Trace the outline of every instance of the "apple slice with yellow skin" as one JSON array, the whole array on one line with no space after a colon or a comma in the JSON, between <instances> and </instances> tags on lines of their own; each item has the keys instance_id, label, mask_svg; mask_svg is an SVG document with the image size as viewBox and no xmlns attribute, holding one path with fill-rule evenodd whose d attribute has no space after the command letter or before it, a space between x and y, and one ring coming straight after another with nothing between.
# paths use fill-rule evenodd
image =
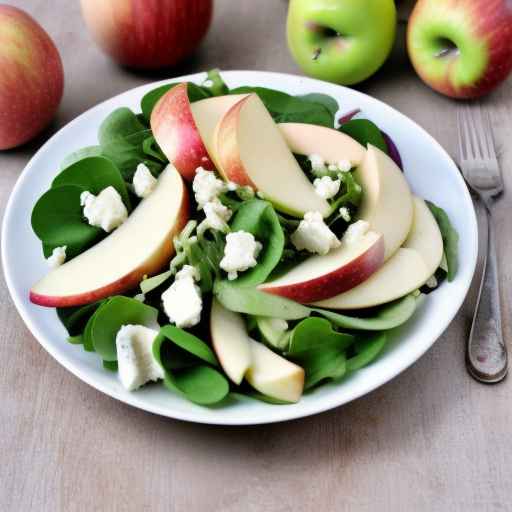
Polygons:
<instances>
[{"instance_id":1,"label":"apple slice with yellow skin","mask_svg":"<svg viewBox=\"0 0 512 512\"><path fill-rule=\"evenodd\" d=\"M230 108L242 99L247 95L241 94L239 95L227 95L208 98L190 104L192 115L201 138L206 148L211 160L220 174L226 178L216 154L214 139L215 130L218 123Z\"/></svg>"},{"instance_id":2,"label":"apple slice with yellow skin","mask_svg":"<svg viewBox=\"0 0 512 512\"><path fill-rule=\"evenodd\" d=\"M181 230L189 219L189 207L188 194L180 174L173 166L169 165L162 173L153 192L141 202L122 225L100 242L75 258L51 271L37 283L33 287L30 292L30 301L36 304L51 307L67 307L87 304L112 295L123 293L137 286L144 276L158 273L169 261L174 251L172 239Z\"/></svg>"},{"instance_id":3,"label":"apple slice with yellow skin","mask_svg":"<svg viewBox=\"0 0 512 512\"><path fill-rule=\"evenodd\" d=\"M301 217L308 211L318 211L325 217L330 211L329 203L317 194L290 151L283 136L259 97L255 94L251 94L241 100L229 110L217 125L215 138L216 152L220 165L227 179L242 186L250 186L274 204L277 209L295 216Z\"/></svg>"},{"instance_id":4,"label":"apple slice with yellow skin","mask_svg":"<svg viewBox=\"0 0 512 512\"><path fill-rule=\"evenodd\" d=\"M279 123L278 126L290 150L294 153L308 156L314 154L321 156L328 164L335 164L341 160L349 160L354 167L359 165L363 159L366 151L362 145L349 136L334 129L322 126L303 123Z\"/></svg>"},{"instance_id":5,"label":"apple slice with yellow skin","mask_svg":"<svg viewBox=\"0 0 512 512\"><path fill-rule=\"evenodd\" d=\"M210 330L212 345L219 361L223 369L229 378L237 385L241 383L251 363L251 352L249 339L244 321L241 315L224 308L215 297L212 301L210 320Z\"/></svg>"},{"instance_id":6,"label":"apple slice with yellow skin","mask_svg":"<svg viewBox=\"0 0 512 512\"><path fill-rule=\"evenodd\" d=\"M423 200L415 196L413 200L414 210L414 218L411 231L403 246L376 272L360 285L346 292L331 298L314 303L315 306L336 309L355 309L371 307L386 303L404 296L421 287L435 272L441 261L443 253L443 243L440 231L436 221Z\"/></svg>"},{"instance_id":7,"label":"apple slice with yellow skin","mask_svg":"<svg viewBox=\"0 0 512 512\"><path fill-rule=\"evenodd\" d=\"M383 235L385 246L385 260L389 259L403 243L407 237L411 229L413 218L413 210L412 195L408 184L403 174L393 160L379 149L372 145L368 145L368 148L360 165L353 175L363 188L363 198L357 213L357 218L369 222L371 229Z\"/></svg>"},{"instance_id":8,"label":"apple slice with yellow skin","mask_svg":"<svg viewBox=\"0 0 512 512\"><path fill-rule=\"evenodd\" d=\"M382 266L384 259L384 240L382 235L372 232L367 232L351 245L342 240L341 246L325 255L312 256L296 266L279 278L258 286L262 291L285 297L300 303L307 303L333 297L358 285L367 279Z\"/></svg>"},{"instance_id":9,"label":"apple slice with yellow skin","mask_svg":"<svg viewBox=\"0 0 512 512\"><path fill-rule=\"evenodd\" d=\"M246 379L250 385L260 392L270 397L289 402L297 402L302 395L304 385L305 373L301 367L291 362L277 354L261 343L249 338L252 360L251 365L246 374Z\"/></svg>"},{"instance_id":10,"label":"apple slice with yellow skin","mask_svg":"<svg viewBox=\"0 0 512 512\"><path fill-rule=\"evenodd\" d=\"M178 170L185 180L192 181L195 175L196 170L200 165L207 169L213 169L213 165L195 122L188 95L186 82L175 86L162 96L152 111L150 122L151 128L156 141L163 152L169 160Z\"/></svg>"}]
</instances>

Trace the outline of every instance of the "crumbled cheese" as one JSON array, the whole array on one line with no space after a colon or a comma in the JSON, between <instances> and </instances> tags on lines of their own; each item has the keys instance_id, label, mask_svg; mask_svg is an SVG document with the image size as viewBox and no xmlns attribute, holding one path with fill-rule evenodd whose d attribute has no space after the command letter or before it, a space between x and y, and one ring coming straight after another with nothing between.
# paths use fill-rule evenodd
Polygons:
<instances>
[{"instance_id":1,"label":"crumbled cheese","mask_svg":"<svg viewBox=\"0 0 512 512\"><path fill-rule=\"evenodd\" d=\"M228 273L228 280L235 280L238 276L238 272L242 272L257 265L256 259L262 248L262 244L255 240L254 236L250 233L243 231L239 231L227 234L223 258L220 262L220 267Z\"/></svg>"},{"instance_id":2,"label":"crumbled cheese","mask_svg":"<svg viewBox=\"0 0 512 512\"><path fill-rule=\"evenodd\" d=\"M351 164L350 160L344 159L343 160L339 160L336 165L337 165L338 170L341 172L348 172L350 171L352 167L352 162Z\"/></svg>"},{"instance_id":3,"label":"crumbled cheese","mask_svg":"<svg viewBox=\"0 0 512 512\"><path fill-rule=\"evenodd\" d=\"M140 294L136 294L133 298L138 301L142 303L144 303L146 298L144 293L138 293Z\"/></svg>"},{"instance_id":4,"label":"crumbled cheese","mask_svg":"<svg viewBox=\"0 0 512 512\"><path fill-rule=\"evenodd\" d=\"M156 381L164 378L164 373L162 368L153 356L152 347L154 339L158 335L158 331L149 328L141 325L123 325L116 335L116 346L119 377L123 386L130 391L135 390L149 381Z\"/></svg>"},{"instance_id":5,"label":"crumbled cheese","mask_svg":"<svg viewBox=\"0 0 512 512\"><path fill-rule=\"evenodd\" d=\"M52 253L46 260L47 264L51 269L55 269L64 263L66 259L66 252L67 246L60 246L62 247L57 247L53 249Z\"/></svg>"},{"instance_id":6,"label":"crumbled cheese","mask_svg":"<svg viewBox=\"0 0 512 512\"><path fill-rule=\"evenodd\" d=\"M199 272L193 267L189 265L185 265L177 274L174 282L162 295L163 307L171 322L176 324L177 327L184 328L196 326L200 321L203 306L200 288L195 284L195 280L199 278Z\"/></svg>"},{"instance_id":7,"label":"crumbled cheese","mask_svg":"<svg viewBox=\"0 0 512 512\"><path fill-rule=\"evenodd\" d=\"M228 227L227 223L232 215L232 211L224 205L217 199L205 204L203 208L209 226L213 229L222 231L226 231Z\"/></svg>"},{"instance_id":8,"label":"crumbled cheese","mask_svg":"<svg viewBox=\"0 0 512 512\"><path fill-rule=\"evenodd\" d=\"M99 195L96 196L87 191L82 193L80 197L80 202L83 207L83 213L90 225L100 227L105 231L109 232L121 225L128 218L128 212L122 200L120 195L114 187L110 186L101 191Z\"/></svg>"},{"instance_id":9,"label":"crumbled cheese","mask_svg":"<svg viewBox=\"0 0 512 512\"><path fill-rule=\"evenodd\" d=\"M310 162L313 170L320 171L325 169L325 162L324 160L320 155L316 154L312 154L307 157Z\"/></svg>"},{"instance_id":10,"label":"crumbled cheese","mask_svg":"<svg viewBox=\"0 0 512 512\"><path fill-rule=\"evenodd\" d=\"M193 181L192 188L194 192L196 201L197 201L199 208L203 208L205 204L212 201L217 198L218 195L227 189L226 185L222 180L218 179L213 171L207 171L202 167L198 167Z\"/></svg>"},{"instance_id":11,"label":"crumbled cheese","mask_svg":"<svg viewBox=\"0 0 512 512\"><path fill-rule=\"evenodd\" d=\"M338 166L335 164L329 164L328 166L328 170L334 172L339 171Z\"/></svg>"},{"instance_id":12,"label":"crumbled cheese","mask_svg":"<svg viewBox=\"0 0 512 512\"><path fill-rule=\"evenodd\" d=\"M268 322L271 328L277 332L284 333L288 328L288 323L286 320L278 318L270 318L269 317Z\"/></svg>"},{"instance_id":13,"label":"crumbled cheese","mask_svg":"<svg viewBox=\"0 0 512 512\"><path fill-rule=\"evenodd\" d=\"M228 181L227 186L228 191L236 191L239 187L240 186L236 183L231 181Z\"/></svg>"},{"instance_id":14,"label":"crumbled cheese","mask_svg":"<svg viewBox=\"0 0 512 512\"><path fill-rule=\"evenodd\" d=\"M433 289L437 287L438 285L438 281L434 274L432 275L425 283L427 287Z\"/></svg>"},{"instance_id":15,"label":"crumbled cheese","mask_svg":"<svg viewBox=\"0 0 512 512\"><path fill-rule=\"evenodd\" d=\"M343 242L349 245L353 245L359 242L362 236L364 236L368 231L370 226L368 222L363 220L359 220L349 226L343 236Z\"/></svg>"},{"instance_id":16,"label":"crumbled cheese","mask_svg":"<svg viewBox=\"0 0 512 512\"><path fill-rule=\"evenodd\" d=\"M343 206L339 208L339 213L342 219L347 222L350 222L351 218L351 216L348 208L344 206Z\"/></svg>"},{"instance_id":17,"label":"crumbled cheese","mask_svg":"<svg viewBox=\"0 0 512 512\"><path fill-rule=\"evenodd\" d=\"M332 249L340 246L340 242L335 235L324 222L322 215L318 212L307 212L304 216L297 229L290 237L293 244L298 250L306 250L310 252L325 255Z\"/></svg>"},{"instance_id":18,"label":"crumbled cheese","mask_svg":"<svg viewBox=\"0 0 512 512\"><path fill-rule=\"evenodd\" d=\"M133 177L133 185L135 193L138 197L142 198L146 198L154 189L157 183L157 179L152 175L149 169L145 164L142 163L137 166L136 171Z\"/></svg>"},{"instance_id":19,"label":"crumbled cheese","mask_svg":"<svg viewBox=\"0 0 512 512\"><path fill-rule=\"evenodd\" d=\"M313 183L316 193L321 197L325 199L330 199L335 196L339 191L341 183L339 179L334 180L329 176L323 176L323 177L315 179Z\"/></svg>"}]
</instances>

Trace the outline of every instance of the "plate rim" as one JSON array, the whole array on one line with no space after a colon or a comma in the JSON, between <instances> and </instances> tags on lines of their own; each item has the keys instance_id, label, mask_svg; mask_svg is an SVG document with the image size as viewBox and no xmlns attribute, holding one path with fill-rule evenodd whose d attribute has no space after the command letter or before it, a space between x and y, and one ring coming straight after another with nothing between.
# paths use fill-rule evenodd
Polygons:
<instances>
[{"instance_id":1,"label":"plate rim","mask_svg":"<svg viewBox=\"0 0 512 512\"><path fill-rule=\"evenodd\" d=\"M134 407L165 417L201 424L241 426L277 423L306 417L324 412L339 407L370 393L393 379L416 362L430 349L452 322L466 298L475 272L478 255L478 227L475 209L469 192L461 174L457 171L456 178L464 192L464 198L471 206L468 221L473 236L469 264L469 272L467 282L462 285L463 292L454 306L453 313L449 320L432 330L430 344L416 351L405 361L398 361L393 370L378 377L363 390L358 391L348 400L332 400L322 406L313 406L288 412L285 406L281 406L282 413L273 415L270 419L263 418L246 420L229 418L223 419L203 418L194 412L169 411L138 398L135 392L128 397L121 395L94 379L90 374L71 362L47 341L45 336L32 320L30 312L26 311L15 289L12 272L8 263L9 259L6 241L13 212L13 206L25 183L30 176L34 160L40 157L62 132L71 128L85 117L105 104L127 93L132 93L178 81L198 81L206 72L199 72L147 83L121 92L94 105L81 113L58 130L46 141L30 159L21 172L9 196L4 212L2 223L1 246L1 259L7 286L12 300L19 314L31 333L40 345L60 364L83 382L112 398ZM322 87L326 85L350 91L350 94L379 103L381 108L391 111L407 122L412 123L439 152L450 165L457 166L449 154L433 136L411 118L379 99L354 89L295 74L269 71L241 70L220 70L226 78L233 74L254 75L264 80L265 75L273 75L279 78L303 81ZM273 410L279 406L272 405Z\"/></svg>"}]
</instances>

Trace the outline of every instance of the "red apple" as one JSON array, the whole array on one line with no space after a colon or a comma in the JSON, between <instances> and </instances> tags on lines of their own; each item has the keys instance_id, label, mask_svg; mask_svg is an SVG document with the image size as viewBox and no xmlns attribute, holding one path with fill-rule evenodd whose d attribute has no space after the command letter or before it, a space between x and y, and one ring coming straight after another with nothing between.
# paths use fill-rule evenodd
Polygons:
<instances>
[{"instance_id":1,"label":"red apple","mask_svg":"<svg viewBox=\"0 0 512 512\"><path fill-rule=\"evenodd\" d=\"M440 93L456 98L475 98L490 92L508 76L512 69L512 4L510 0L418 0L408 24L407 41L408 53L415 69L424 82Z\"/></svg>"},{"instance_id":2,"label":"red apple","mask_svg":"<svg viewBox=\"0 0 512 512\"><path fill-rule=\"evenodd\" d=\"M0 150L12 148L29 141L46 127L53 117L61 101L64 84L63 68L59 53L49 36L39 24L24 11L8 5L0 5Z\"/></svg>"},{"instance_id":3,"label":"red apple","mask_svg":"<svg viewBox=\"0 0 512 512\"><path fill-rule=\"evenodd\" d=\"M213 8L213 0L80 0L85 21L95 40L104 51L120 64L141 69L153 69L175 65L193 52L205 35L210 25Z\"/></svg>"}]
</instances>

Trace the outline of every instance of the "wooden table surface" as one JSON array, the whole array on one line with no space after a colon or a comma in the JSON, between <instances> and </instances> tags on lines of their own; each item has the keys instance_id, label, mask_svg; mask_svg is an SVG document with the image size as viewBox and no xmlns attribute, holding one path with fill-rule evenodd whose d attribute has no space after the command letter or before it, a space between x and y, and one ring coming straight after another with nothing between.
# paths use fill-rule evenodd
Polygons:
<instances>
[{"instance_id":1,"label":"wooden table surface","mask_svg":"<svg viewBox=\"0 0 512 512\"><path fill-rule=\"evenodd\" d=\"M49 356L26 329L11 301L5 286L0 287L0 511L145 510L234 511L499 511L512 510L512 411L510 379L496 386L479 385L467 375L464 364L464 348L475 288L459 314L432 349L407 371L370 395L330 412L294 422L250 428L224 428L189 424L158 417L117 402L78 380ZM286 50L284 26L287 2L280 0L237 1L216 0L216 12L210 33L198 53L179 69L160 74L133 73L114 66L93 45L83 25L77 0L10 0L28 11L48 30L62 53L66 75L66 92L54 126L38 140L23 148L0 154L0 201L2 212L13 185L27 161L50 134L96 103L133 87L158 79L210 68L267 70L300 73ZM433 93L413 74L400 43L386 66L359 89L392 105L425 127L453 155L456 149L456 103ZM512 128L511 79L484 102L491 112L508 191L512 190L510 135ZM497 208L505 334L510 340L512 227L510 195L504 196Z\"/></svg>"}]
</instances>

